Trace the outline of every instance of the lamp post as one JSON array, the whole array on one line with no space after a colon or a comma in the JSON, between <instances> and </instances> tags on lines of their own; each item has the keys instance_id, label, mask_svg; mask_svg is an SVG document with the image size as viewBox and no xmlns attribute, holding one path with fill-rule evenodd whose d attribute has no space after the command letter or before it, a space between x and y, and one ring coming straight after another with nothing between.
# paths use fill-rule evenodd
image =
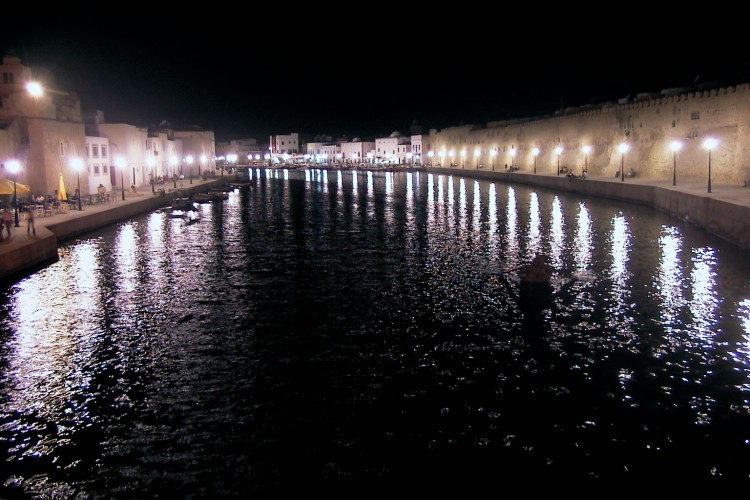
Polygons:
<instances>
[{"instance_id":1,"label":"lamp post","mask_svg":"<svg viewBox=\"0 0 750 500\"><path fill-rule=\"evenodd\" d=\"M176 172L177 158L173 156L170 159L172 174L173 182L173 186L175 190L177 187L177 177Z\"/></svg>"},{"instance_id":2,"label":"lamp post","mask_svg":"<svg viewBox=\"0 0 750 500\"><path fill-rule=\"evenodd\" d=\"M117 157L115 160L115 164L121 175L121 193L122 199L124 202L125 198L124 179L124 175L125 159L121 157Z\"/></svg>"},{"instance_id":3,"label":"lamp post","mask_svg":"<svg viewBox=\"0 0 750 500\"><path fill-rule=\"evenodd\" d=\"M621 181L624 181L624 155L629 149L629 145L626 143L621 143L618 148L621 153L621 166L620 171Z\"/></svg>"},{"instance_id":4,"label":"lamp post","mask_svg":"<svg viewBox=\"0 0 750 500\"><path fill-rule=\"evenodd\" d=\"M155 184L154 171L155 161L153 157L149 155L146 159L146 163L149 168L150 174L150 182L152 189L152 194L155 194Z\"/></svg>"},{"instance_id":5,"label":"lamp post","mask_svg":"<svg viewBox=\"0 0 750 500\"><path fill-rule=\"evenodd\" d=\"M514 159L516 155L517 152L515 148L513 146L510 151L511 161L510 170L512 173L514 164Z\"/></svg>"},{"instance_id":6,"label":"lamp post","mask_svg":"<svg viewBox=\"0 0 750 500\"><path fill-rule=\"evenodd\" d=\"M555 147L555 151L557 155L557 174L559 177L560 173L560 156L563 150L564 149L560 146Z\"/></svg>"},{"instance_id":7,"label":"lamp post","mask_svg":"<svg viewBox=\"0 0 750 500\"><path fill-rule=\"evenodd\" d=\"M83 162L78 158L73 157L70 161L71 166L77 173L78 206L78 210L82 212L82 206L81 199L82 195L80 187L80 172L83 167Z\"/></svg>"},{"instance_id":8,"label":"lamp post","mask_svg":"<svg viewBox=\"0 0 750 500\"><path fill-rule=\"evenodd\" d=\"M587 173L587 157L592 148L588 145L584 145L582 148L582 152L584 153L584 168L582 174L585 176Z\"/></svg>"},{"instance_id":9,"label":"lamp post","mask_svg":"<svg viewBox=\"0 0 750 500\"><path fill-rule=\"evenodd\" d=\"M708 175L707 192L710 193L712 192L711 181L711 152L714 147L718 144L718 140L714 138L708 138L704 141L703 145L708 151Z\"/></svg>"},{"instance_id":10,"label":"lamp post","mask_svg":"<svg viewBox=\"0 0 750 500\"><path fill-rule=\"evenodd\" d=\"M481 153L479 148L476 148L474 152L475 160L475 166L477 170L479 168L478 163L479 158L480 154Z\"/></svg>"},{"instance_id":11,"label":"lamp post","mask_svg":"<svg viewBox=\"0 0 750 500\"><path fill-rule=\"evenodd\" d=\"M534 147L532 150L532 153L534 157L534 174L538 173L537 172L537 158L540 152L539 148L538 147Z\"/></svg>"},{"instance_id":12,"label":"lamp post","mask_svg":"<svg viewBox=\"0 0 750 500\"><path fill-rule=\"evenodd\" d=\"M495 168L495 159L497 155L497 150L498 149L494 148L491 150L492 162L492 168L493 172Z\"/></svg>"},{"instance_id":13,"label":"lamp post","mask_svg":"<svg viewBox=\"0 0 750 500\"><path fill-rule=\"evenodd\" d=\"M465 162L466 154L467 154L465 149L462 149L460 153L461 159L461 168L465 168Z\"/></svg>"},{"instance_id":14,"label":"lamp post","mask_svg":"<svg viewBox=\"0 0 750 500\"><path fill-rule=\"evenodd\" d=\"M207 161L207 159L205 155L201 155L200 160L200 161L198 164L198 176L201 177L201 164Z\"/></svg>"},{"instance_id":15,"label":"lamp post","mask_svg":"<svg viewBox=\"0 0 750 500\"><path fill-rule=\"evenodd\" d=\"M670 143L670 148L673 152L673 186L676 186L676 158L677 152L682 149L683 144L679 141L675 140Z\"/></svg>"},{"instance_id":16,"label":"lamp post","mask_svg":"<svg viewBox=\"0 0 750 500\"><path fill-rule=\"evenodd\" d=\"M189 154L186 158L186 162L188 163L189 167L189 181L191 185L192 183L192 169L193 157L190 155Z\"/></svg>"},{"instance_id":17,"label":"lamp post","mask_svg":"<svg viewBox=\"0 0 750 500\"><path fill-rule=\"evenodd\" d=\"M431 149L428 153L429 163L430 168L432 165L432 160L434 156L434 153Z\"/></svg>"},{"instance_id":18,"label":"lamp post","mask_svg":"<svg viewBox=\"0 0 750 500\"><path fill-rule=\"evenodd\" d=\"M15 227L19 227L18 199L17 198L17 188L16 184L17 174L20 169L20 163L16 160L11 160L5 164L6 166L13 175L13 184L14 190L13 201L15 217Z\"/></svg>"}]
</instances>

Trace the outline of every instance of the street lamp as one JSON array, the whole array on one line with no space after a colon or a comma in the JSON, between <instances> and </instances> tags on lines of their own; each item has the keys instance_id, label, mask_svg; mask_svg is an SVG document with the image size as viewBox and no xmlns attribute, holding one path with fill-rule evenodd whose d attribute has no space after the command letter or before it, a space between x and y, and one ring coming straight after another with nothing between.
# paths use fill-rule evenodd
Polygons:
<instances>
[{"instance_id":1,"label":"street lamp","mask_svg":"<svg viewBox=\"0 0 750 500\"><path fill-rule=\"evenodd\" d=\"M584 159L585 163L584 164L584 168L582 174L585 176L587 173L587 157L590 152L592 148L588 145L584 145L582 148L582 152L584 153Z\"/></svg>"},{"instance_id":2,"label":"street lamp","mask_svg":"<svg viewBox=\"0 0 750 500\"><path fill-rule=\"evenodd\" d=\"M155 160L152 156L148 156L146 159L146 163L149 168L150 182L152 189L152 194L155 194L155 179L154 174Z\"/></svg>"},{"instance_id":3,"label":"street lamp","mask_svg":"<svg viewBox=\"0 0 750 500\"><path fill-rule=\"evenodd\" d=\"M624 181L624 155L629 149L629 145L626 143L621 143L618 148L621 153L621 170L620 168L621 181Z\"/></svg>"},{"instance_id":4,"label":"street lamp","mask_svg":"<svg viewBox=\"0 0 750 500\"><path fill-rule=\"evenodd\" d=\"M82 212L82 206L81 199L82 195L80 187L80 172L83 167L83 163L81 159L75 157L70 159L70 165L77 173L78 206L78 210Z\"/></svg>"},{"instance_id":5,"label":"street lamp","mask_svg":"<svg viewBox=\"0 0 750 500\"><path fill-rule=\"evenodd\" d=\"M186 158L186 162L188 163L189 167L189 176L190 184L192 184L192 169L193 157L190 155L189 154Z\"/></svg>"},{"instance_id":6,"label":"street lamp","mask_svg":"<svg viewBox=\"0 0 750 500\"><path fill-rule=\"evenodd\" d=\"M683 145L681 141L673 140L670 144L670 148L673 152L673 186L676 186L676 156L678 151L680 151Z\"/></svg>"},{"instance_id":7,"label":"street lamp","mask_svg":"<svg viewBox=\"0 0 750 500\"><path fill-rule=\"evenodd\" d=\"M707 192L710 193L712 192L711 183L711 152L714 147L718 144L718 140L714 138L708 138L704 141L703 145L708 151L708 177Z\"/></svg>"},{"instance_id":8,"label":"street lamp","mask_svg":"<svg viewBox=\"0 0 750 500\"><path fill-rule=\"evenodd\" d=\"M121 157L117 157L115 160L115 163L120 172L121 176L121 192L122 200L125 201L124 177L125 160Z\"/></svg>"},{"instance_id":9,"label":"street lamp","mask_svg":"<svg viewBox=\"0 0 750 500\"><path fill-rule=\"evenodd\" d=\"M201 155L200 160L200 161L198 164L198 176L201 177L201 164L207 161L207 159L205 155Z\"/></svg>"},{"instance_id":10,"label":"street lamp","mask_svg":"<svg viewBox=\"0 0 750 500\"><path fill-rule=\"evenodd\" d=\"M534 174L538 173L537 172L537 156L539 155L540 151L538 147L534 147L532 150L532 153L534 157Z\"/></svg>"},{"instance_id":11,"label":"street lamp","mask_svg":"<svg viewBox=\"0 0 750 500\"><path fill-rule=\"evenodd\" d=\"M173 182L173 186L175 190L177 187L177 181L176 183L177 177L176 172L177 158L173 156L170 159L172 174Z\"/></svg>"},{"instance_id":12,"label":"street lamp","mask_svg":"<svg viewBox=\"0 0 750 500\"><path fill-rule=\"evenodd\" d=\"M511 162L510 169L511 173L513 171L514 159L516 155L516 150L515 148L511 148L510 150Z\"/></svg>"},{"instance_id":13,"label":"street lamp","mask_svg":"<svg viewBox=\"0 0 750 500\"><path fill-rule=\"evenodd\" d=\"M466 154L467 154L465 149L462 149L460 153L461 159L461 168L464 168L465 166L465 162Z\"/></svg>"},{"instance_id":14,"label":"street lamp","mask_svg":"<svg viewBox=\"0 0 750 500\"><path fill-rule=\"evenodd\" d=\"M478 148L476 148L474 152L475 159L476 165L476 169L478 169L478 162L480 154L480 149Z\"/></svg>"},{"instance_id":15,"label":"street lamp","mask_svg":"<svg viewBox=\"0 0 750 500\"><path fill-rule=\"evenodd\" d=\"M494 148L491 150L492 162L492 168L493 172L495 168L495 159L497 155L497 150L498 149Z\"/></svg>"},{"instance_id":16,"label":"street lamp","mask_svg":"<svg viewBox=\"0 0 750 500\"><path fill-rule=\"evenodd\" d=\"M555 149L555 153L557 154L557 175L560 175L560 156L563 151L563 149L561 146L557 146Z\"/></svg>"},{"instance_id":17,"label":"street lamp","mask_svg":"<svg viewBox=\"0 0 750 500\"><path fill-rule=\"evenodd\" d=\"M15 214L15 227L19 227L18 201L17 198L17 189L16 184L17 174L21 167L19 162L16 160L11 160L6 163L6 168L13 174L13 183L14 191L13 202Z\"/></svg>"},{"instance_id":18,"label":"street lamp","mask_svg":"<svg viewBox=\"0 0 750 500\"><path fill-rule=\"evenodd\" d=\"M432 158L434 157L434 153L431 149L428 153L429 161L429 166L432 166Z\"/></svg>"}]
</instances>

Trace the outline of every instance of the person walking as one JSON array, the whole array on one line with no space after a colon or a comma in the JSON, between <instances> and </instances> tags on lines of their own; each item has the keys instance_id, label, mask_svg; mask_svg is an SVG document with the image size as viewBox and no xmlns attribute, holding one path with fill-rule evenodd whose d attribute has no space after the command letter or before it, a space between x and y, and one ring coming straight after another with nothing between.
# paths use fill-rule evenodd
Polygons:
<instances>
[{"instance_id":1,"label":"person walking","mask_svg":"<svg viewBox=\"0 0 750 500\"><path fill-rule=\"evenodd\" d=\"M11 234L11 228L13 216L9 206L6 206L2 215L2 219L8 238L10 238Z\"/></svg>"},{"instance_id":2,"label":"person walking","mask_svg":"<svg viewBox=\"0 0 750 500\"><path fill-rule=\"evenodd\" d=\"M27 209L27 235L31 231L34 236L36 235L35 228L35 207L30 205Z\"/></svg>"}]
</instances>

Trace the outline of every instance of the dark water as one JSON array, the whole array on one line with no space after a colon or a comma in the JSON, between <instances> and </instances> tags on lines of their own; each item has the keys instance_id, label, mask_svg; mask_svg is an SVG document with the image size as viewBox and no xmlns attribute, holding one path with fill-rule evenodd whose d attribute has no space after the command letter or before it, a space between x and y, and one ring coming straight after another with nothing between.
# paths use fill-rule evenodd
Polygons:
<instances>
[{"instance_id":1,"label":"dark water","mask_svg":"<svg viewBox=\"0 0 750 500\"><path fill-rule=\"evenodd\" d=\"M191 225L157 211L93 234L62 247L60 261L3 290L0 296L0 477L5 498L209 498L321 493L444 494L524 484L537 487L593 481L632 485L678 480L684 485L746 481L750 475L750 270L748 253L665 216L634 206L452 176L405 172L253 171L254 187L235 190L224 204L200 204L201 220ZM546 253L557 269L549 294L521 295L514 270L538 252Z\"/></svg>"}]
</instances>

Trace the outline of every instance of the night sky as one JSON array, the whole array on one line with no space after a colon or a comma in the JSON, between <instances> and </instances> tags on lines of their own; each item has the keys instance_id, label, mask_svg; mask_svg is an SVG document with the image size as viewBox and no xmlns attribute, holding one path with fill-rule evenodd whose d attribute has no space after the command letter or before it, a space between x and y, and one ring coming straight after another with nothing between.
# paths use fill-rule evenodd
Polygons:
<instances>
[{"instance_id":1,"label":"night sky","mask_svg":"<svg viewBox=\"0 0 750 500\"><path fill-rule=\"evenodd\" d=\"M12 24L0 34L5 54L11 47L26 65L49 70L55 78L53 88L78 92L84 110L101 109L107 121L146 126L166 120L175 127L195 125L215 132L217 141L252 137L264 143L271 134L303 133L369 139L399 131L407 135L411 123L418 122L425 133L432 128L550 114L563 107L611 101L635 94L713 82L729 85L750 82L750 65L743 40L733 40L718 26L689 33L653 29L660 15L652 11L624 35L617 23L584 21L552 17L530 22L516 20L508 26L489 14L446 15L438 21L412 22L417 13L398 9L383 16L392 21L367 23L358 29L350 17L340 14L310 21L311 12L300 13L301 21L261 21L260 15L239 16L228 12L202 19L201 27L189 27L177 16L171 23L158 11L127 22L103 22L108 15L65 13L65 19L23 17L33 24ZM696 13L696 21L711 23L710 14Z\"/></svg>"}]
</instances>

